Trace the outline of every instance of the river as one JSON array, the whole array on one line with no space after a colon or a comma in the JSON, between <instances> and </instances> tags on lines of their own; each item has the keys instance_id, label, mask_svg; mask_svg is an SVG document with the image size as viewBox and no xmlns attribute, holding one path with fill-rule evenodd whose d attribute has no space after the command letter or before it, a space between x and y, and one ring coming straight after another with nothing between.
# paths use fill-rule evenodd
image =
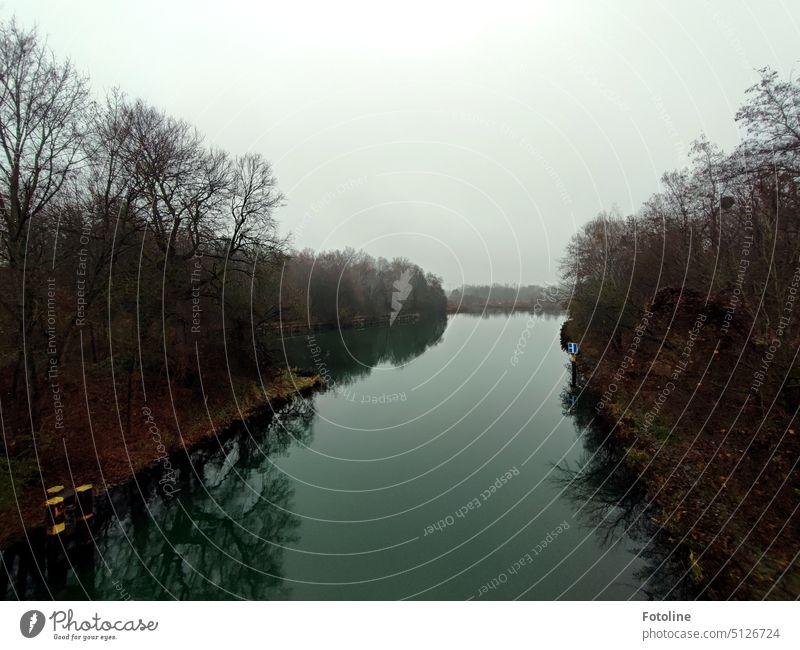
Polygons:
<instances>
[{"instance_id":1,"label":"river","mask_svg":"<svg viewBox=\"0 0 800 650\"><path fill-rule=\"evenodd\" d=\"M20 597L118 599L220 599L636 599L685 595L673 586L681 566L654 525L641 487L619 467L618 454L591 420L591 402L570 386L567 358L558 344L562 316L502 315L485 316L456 315L441 323L403 323L358 331L324 332L277 342L275 354L292 366L329 376L328 389L295 401L274 416L258 418L178 462L181 488L174 498L163 497L151 476L114 489L100 504L92 545L72 553L61 577L43 584L28 576L16 577Z\"/></svg>"}]
</instances>

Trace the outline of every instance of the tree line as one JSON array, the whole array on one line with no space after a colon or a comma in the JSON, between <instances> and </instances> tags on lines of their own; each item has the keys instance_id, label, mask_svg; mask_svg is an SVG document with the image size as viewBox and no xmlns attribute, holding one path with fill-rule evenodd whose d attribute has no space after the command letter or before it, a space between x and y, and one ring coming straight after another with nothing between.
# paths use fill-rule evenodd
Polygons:
<instances>
[{"instance_id":1,"label":"tree line","mask_svg":"<svg viewBox=\"0 0 800 650\"><path fill-rule=\"evenodd\" d=\"M795 80L782 80L774 70L759 69L759 81L746 91L746 101L734 116L742 135L741 143L728 154L703 136L691 145L689 166L663 174L661 191L652 195L634 215L622 216L616 209L599 214L572 238L561 265L570 315L589 338L610 343L610 351L623 351L626 339L665 289L674 288L683 298L697 294L701 303L715 302L722 311L722 333L731 332L731 323L755 345L771 349L769 374L763 379L774 394L799 385L800 375L793 362L800 342L800 329L796 325L800 312L794 305L800 282L800 87ZM742 357L743 366L755 373L763 360L756 353Z\"/></svg>"},{"instance_id":2,"label":"tree line","mask_svg":"<svg viewBox=\"0 0 800 650\"><path fill-rule=\"evenodd\" d=\"M557 312L562 310L563 297L559 286L525 285L519 285L494 283L490 285L464 285L459 288L452 290L448 298L452 310L467 311L480 311L488 308L519 309L536 309L536 311Z\"/></svg>"},{"instance_id":3,"label":"tree line","mask_svg":"<svg viewBox=\"0 0 800 650\"><path fill-rule=\"evenodd\" d=\"M0 277L4 285L0 297L0 388L6 425L36 431L51 401L58 421L62 382L68 376L92 382L94 375L125 385L120 399L129 401L133 376L160 377L187 387L197 387L201 370L247 375L270 370L268 348L278 344L262 338L263 326L283 318L321 321L391 312L395 281L405 274L412 288L402 308L432 316L445 313L441 281L404 259L388 261L350 250L321 253L293 251L287 238L280 235L276 213L285 202L270 161L258 153L233 154L211 145L192 124L115 88L98 99L85 76L69 61L56 57L36 29L27 29L13 20L0 23Z\"/></svg>"},{"instance_id":4,"label":"tree line","mask_svg":"<svg viewBox=\"0 0 800 650\"><path fill-rule=\"evenodd\" d=\"M382 257L375 258L360 250L347 248L340 251L317 252L307 249L294 253L287 265L284 277L286 287L281 300L285 320L295 319L328 323L345 323L355 318L384 316L395 311L402 313L417 313L427 317L442 318L446 316L447 301L440 278L402 257L389 260Z\"/></svg>"},{"instance_id":5,"label":"tree line","mask_svg":"<svg viewBox=\"0 0 800 650\"><path fill-rule=\"evenodd\" d=\"M577 365L586 383L570 391L572 398L584 395L575 408L588 410L590 424L601 422L602 438L658 507L654 520L667 529L671 541L663 563L679 562L680 582L715 598L795 598L798 582L796 563L798 473L797 406L800 395L800 373L796 359L800 344L800 85L764 68L735 116L742 138L733 151L727 153L703 137L692 144L688 167L663 174L661 190L650 197L635 214L624 216L615 211L600 214L573 237L562 265L570 318L562 329L562 345L571 340L581 344Z\"/></svg>"}]
</instances>

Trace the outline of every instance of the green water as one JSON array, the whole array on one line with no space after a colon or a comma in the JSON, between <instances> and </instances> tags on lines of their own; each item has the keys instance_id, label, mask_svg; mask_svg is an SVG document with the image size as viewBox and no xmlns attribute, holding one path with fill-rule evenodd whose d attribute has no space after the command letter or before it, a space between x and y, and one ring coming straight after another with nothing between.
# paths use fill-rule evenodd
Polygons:
<instances>
[{"instance_id":1,"label":"green water","mask_svg":"<svg viewBox=\"0 0 800 650\"><path fill-rule=\"evenodd\" d=\"M33 587L33 595L76 598L421 599L615 599L652 597L672 587L674 571L661 543L651 539L641 495L614 467L616 457L598 442L604 434L589 426L588 408L570 388L566 356L558 345L562 318L519 314L484 317L457 315L442 323L397 324L393 327L318 334L276 342L276 354L292 365L330 376L329 389L297 402L269 421L251 422L245 429L181 462L178 496L165 499L157 487L158 474L114 491L98 518L94 546L58 581ZM585 469L576 480L564 467Z\"/></svg>"}]
</instances>

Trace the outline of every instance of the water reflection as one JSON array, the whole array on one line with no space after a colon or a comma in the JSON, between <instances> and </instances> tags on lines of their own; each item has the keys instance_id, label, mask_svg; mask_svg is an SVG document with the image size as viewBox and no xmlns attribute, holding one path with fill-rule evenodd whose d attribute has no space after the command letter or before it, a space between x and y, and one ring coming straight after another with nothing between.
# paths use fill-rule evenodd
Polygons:
<instances>
[{"instance_id":1,"label":"water reflection","mask_svg":"<svg viewBox=\"0 0 800 650\"><path fill-rule=\"evenodd\" d=\"M574 419L577 430L582 432L583 455L574 465L563 464L556 467L553 479L573 502L584 524L592 529L605 548L633 539L635 553L644 561L643 567L634 572L642 596L652 600L695 598L698 590L688 577L686 554L679 551L671 553L676 543L655 521L656 510L650 505L645 485L623 463L624 448L609 432L609 427L599 421L594 408L597 402L580 389L567 386L561 394L563 412Z\"/></svg>"},{"instance_id":2,"label":"water reflection","mask_svg":"<svg viewBox=\"0 0 800 650\"><path fill-rule=\"evenodd\" d=\"M299 368L303 372L327 375L340 386L349 384L370 374L374 367L384 364L399 366L409 362L440 342L447 327L447 321L443 319L411 323L397 323L391 327L385 326L362 330L325 331L283 339L284 363L289 367Z\"/></svg>"},{"instance_id":3,"label":"water reflection","mask_svg":"<svg viewBox=\"0 0 800 650\"><path fill-rule=\"evenodd\" d=\"M584 535L560 538L559 545L539 558L542 577L528 597L558 597L568 584L568 597L693 597L693 585L684 577L687 554L680 549L665 562L675 543L654 524L643 486L620 463L622 451L592 419L594 403L569 389L551 398L552 378L563 372L563 354L556 346L558 326L532 328L531 350L544 350L543 355L529 354L515 370L521 378L545 363L540 382L530 384L530 400L518 400L492 435L480 435L493 416L509 406L507 393L497 392L495 399L418 455L397 454L388 470L376 463L340 464L324 461L322 450L353 458L367 445L371 454L390 457L400 446L425 442L471 408L496 381L483 360L484 348L513 351L528 316L519 314L510 328L504 317L459 316L445 335L445 323L396 324L393 328L317 333L312 342L316 359L306 336L285 341L288 365L321 372L314 364L323 363L339 386L352 382L384 364L401 365L430 349L430 356L393 373L376 372L360 389L380 390L423 377L454 360L440 384L447 392L479 364L484 371L454 394L452 406L398 433L374 435L370 431L386 423L387 408L354 407L334 394L296 401L274 416L267 414L175 460L179 491L175 498L165 498L158 484L160 474L143 475L98 502L93 542L48 549L42 539L31 547L22 544L4 553L5 581L0 590L7 598L192 599L387 598L427 592L432 583L443 584L436 597L462 598L518 560L520 548L542 539L552 527L519 536L518 547L501 552L509 531L524 529L533 511L552 509L554 523L575 513L586 529ZM546 444L540 463L529 462L525 473L445 535L410 540L432 522L468 503L507 468L535 454ZM429 508L408 508L459 483L467 468L478 466L501 446L509 451L503 459ZM492 566L477 564L471 548L457 544L502 515L508 523L486 531L497 536L473 549L482 558L490 548L500 547ZM414 481L394 492L372 490L387 478L413 476L438 459L456 458L460 460L429 473L430 484ZM334 487L346 472L347 490L323 490L293 480L276 468L276 461L291 474ZM326 426L323 414L355 418L365 431L349 432L337 424ZM542 410L525 434L502 441L502 431L523 430L538 399ZM406 517L385 517L353 527L338 523L405 509ZM572 459L544 480L548 459ZM511 507L528 489L541 483L523 509ZM458 548L417 572L405 570ZM507 353L500 353L495 372L507 368ZM573 423L583 434L573 449ZM353 545L353 529L358 530L359 544ZM397 578L372 581L393 572ZM395 404L401 418L407 407ZM345 581L365 581L344 588ZM432 386L429 399L439 399Z\"/></svg>"},{"instance_id":4,"label":"water reflection","mask_svg":"<svg viewBox=\"0 0 800 650\"><path fill-rule=\"evenodd\" d=\"M285 547L297 544L300 521L293 513L293 482L273 464L272 459L285 455L295 442L308 446L313 438L314 400L296 400L275 414L269 413L238 426L206 444L174 459L178 489L175 498L166 497L159 488L159 471L147 472L97 500L94 527L89 537L46 540L40 532L3 552L0 591L6 599L232 599L290 599L292 583L282 579ZM370 373L380 363L404 364L440 341L447 324L444 320L438 322L403 324L373 330L317 333L313 337L334 380L341 385ZM316 372L306 336L286 340L288 365Z\"/></svg>"}]
</instances>

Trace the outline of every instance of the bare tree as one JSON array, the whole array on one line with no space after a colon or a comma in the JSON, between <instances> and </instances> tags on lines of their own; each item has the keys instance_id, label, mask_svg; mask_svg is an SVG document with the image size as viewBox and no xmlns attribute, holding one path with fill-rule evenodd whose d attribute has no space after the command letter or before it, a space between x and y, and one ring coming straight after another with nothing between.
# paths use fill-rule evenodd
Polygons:
<instances>
[{"instance_id":1,"label":"bare tree","mask_svg":"<svg viewBox=\"0 0 800 650\"><path fill-rule=\"evenodd\" d=\"M85 109L89 100L87 79L77 73L70 62L58 62L35 29L24 30L13 21L0 24L0 152L0 236L2 240L1 256L6 268L8 291L2 292L2 304L16 323L16 329L21 338L30 335L34 326L35 293L25 296L26 286L36 288L35 274L40 270L40 260L31 255L43 254L45 247L36 241L46 232L45 213L81 162ZM23 358L30 360L17 340L18 360L14 386ZM29 371L34 374L35 366L29 364Z\"/></svg>"},{"instance_id":2,"label":"bare tree","mask_svg":"<svg viewBox=\"0 0 800 650\"><path fill-rule=\"evenodd\" d=\"M759 70L761 80L747 90L748 100L736 114L736 120L743 123L752 142L759 146L755 149L765 155L770 162L779 162L793 172L798 173L797 157L800 152L800 85L791 80L780 80L776 71L767 67Z\"/></svg>"},{"instance_id":3,"label":"bare tree","mask_svg":"<svg viewBox=\"0 0 800 650\"><path fill-rule=\"evenodd\" d=\"M236 158L230 171L230 179L227 200L227 208L231 218L230 225L231 230L228 256L234 257L241 252L253 252L254 246L270 248L284 247L285 242L277 237L277 223L274 217L274 211L284 203L284 196L278 189L276 180L270 163L259 154L250 153Z\"/></svg>"},{"instance_id":4,"label":"bare tree","mask_svg":"<svg viewBox=\"0 0 800 650\"><path fill-rule=\"evenodd\" d=\"M201 135L187 122L173 118L141 101L137 101L129 109L130 136L128 140L126 155L128 171L138 203L159 248L168 261L173 258L187 259L196 253L205 241L211 239L218 224L219 210L227 183L229 162L225 152L205 150Z\"/></svg>"}]
</instances>

